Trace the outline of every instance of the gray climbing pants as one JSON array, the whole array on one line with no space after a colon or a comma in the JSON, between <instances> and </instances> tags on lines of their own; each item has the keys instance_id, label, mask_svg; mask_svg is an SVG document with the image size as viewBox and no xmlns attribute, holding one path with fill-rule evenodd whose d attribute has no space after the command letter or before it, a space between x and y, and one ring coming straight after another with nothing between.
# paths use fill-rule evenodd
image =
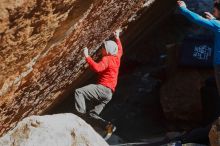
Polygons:
<instances>
[{"instance_id":1,"label":"gray climbing pants","mask_svg":"<svg viewBox=\"0 0 220 146\"><path fill-rule=\"evenodd\" d=\"M91 84L86 86L75 90L75 109L78 115L84 119L87 122L93 126L100 126L104 128L107 124L108 122L101 118L99 115L102 111L106 105L112 98L112 91L111 89L99 84Z\"/></svg>"},{"instance_id":2,"label":"gray climbing pants","mask_svg":"<svg viewBox=\"0 0 220 146\"><path fill-rule=\"evenodd\" d=\"M215 72L215 76L217 87L218 93L220 97L220 65L215 65L214 68Z\"/></svg>"}]
</instances>

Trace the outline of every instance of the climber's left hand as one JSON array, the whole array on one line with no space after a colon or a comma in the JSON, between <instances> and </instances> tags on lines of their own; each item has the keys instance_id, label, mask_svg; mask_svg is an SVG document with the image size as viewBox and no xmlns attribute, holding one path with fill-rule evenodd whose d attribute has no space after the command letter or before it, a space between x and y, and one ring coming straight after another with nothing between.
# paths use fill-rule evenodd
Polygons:
<instances>
[{"instance_id":1,"label":"climber's left hand","mask_svg":"<svg viewBox=\"0 0 220 146\"><path fill-rule=\"evenodd\" d=\"M85 57L89 57L89 55L88 48L86 46L83 50L83 52Z\"/></svg>"}]
</instances>

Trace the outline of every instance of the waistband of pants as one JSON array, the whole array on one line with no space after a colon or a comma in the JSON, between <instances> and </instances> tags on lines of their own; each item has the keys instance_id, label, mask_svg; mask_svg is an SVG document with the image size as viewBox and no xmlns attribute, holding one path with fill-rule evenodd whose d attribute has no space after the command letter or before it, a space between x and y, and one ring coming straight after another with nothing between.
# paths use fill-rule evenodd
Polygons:
<instances>
[{"instance_id":1,"label":"waistband of pants","mask_svg":"<svg viewBox=\"0 0 220 146\"><path fill-rule=\"evenodd\" d=\"M115 92L110 88L104 85L100 84L97 85L100 85L110 90L111 90L112 94L113 93Z\"/></svg>"}]
</instances>

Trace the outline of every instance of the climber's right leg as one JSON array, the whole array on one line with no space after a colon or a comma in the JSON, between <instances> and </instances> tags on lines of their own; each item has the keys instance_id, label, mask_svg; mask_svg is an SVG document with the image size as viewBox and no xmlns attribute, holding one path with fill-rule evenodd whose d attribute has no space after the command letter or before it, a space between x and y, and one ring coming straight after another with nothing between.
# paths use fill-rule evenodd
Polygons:
<instances>
[{"instance_id":1,"label":"climber's right leg","mask_svg":"<svg viewBox=\"0 0 220 146\"><path fill-rule=\"evenodd\" d=\"M96 94L94 90L94 88L96 85L91 84L86 86L85 86L81 88L75 90L75 110L80 114L86 114L87 107L86 102L89 101L96 96Z\"/></svg>"},{"instance_id":2,"label":"climber's right leg","mask_svg":"<svg viewBox=\"0 0 220 146\"><path fill-rule=\"evenodd\" d=\"M90 108L97 103L99 103L102 99L99 94L100 94L99 91L99 85L94 84L90 84L90 85L85 86L81 88L75 90L75 110L77 115L79 116L89 114Z\"/></svg>"}]
</instances>

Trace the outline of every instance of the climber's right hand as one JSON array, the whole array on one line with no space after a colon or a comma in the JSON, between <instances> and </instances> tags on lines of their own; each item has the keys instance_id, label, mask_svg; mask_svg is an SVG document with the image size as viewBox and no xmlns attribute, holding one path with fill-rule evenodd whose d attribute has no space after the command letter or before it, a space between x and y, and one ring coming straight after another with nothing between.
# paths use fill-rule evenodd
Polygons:
<instances>
[{"instance_id":1,"label":"climber's right hand","mask_svg":"<svg viewBox=\"0 0 220 146\"><path fill-rule=\"evenodd\" d=\"M83 52L85 57L89 57L89 55L88 48L86 46L83 50Z\"/></svg>"},{"instance_id":2,"label":"climber's right hand","mask_svg":"<svg viewBox=\"0 0 220 146\"><path fill-rule=\"evenodd\" d=\"M177 3L179 7L183 7L186 8L187 7L185 2L183 1L178 0Z\"/></svg>"},{"instance_id":3,"label":"climber's right hand","mask_svg":"<svg viewBox=\"0 0 220 146\"><path fill-rule=\"evenodd\" d=\"M118 39L119 39L120 35L120 34L122 31L122 29L117 29L114 33L115 38Z\"/></svg>"}]
</instances>

